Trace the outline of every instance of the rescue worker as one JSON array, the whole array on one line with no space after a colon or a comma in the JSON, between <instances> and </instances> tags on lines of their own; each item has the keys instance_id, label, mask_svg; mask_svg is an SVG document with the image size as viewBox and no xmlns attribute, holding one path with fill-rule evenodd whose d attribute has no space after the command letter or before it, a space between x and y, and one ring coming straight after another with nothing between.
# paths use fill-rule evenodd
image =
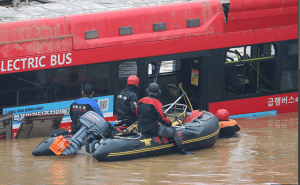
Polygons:
<instances>
[{"instance_id":1,"label":"rescue worker","mask_svg":"<svg viewBox=\"0 0 300 185\"><path fill-rule=\"evenodd\" d=\"M236 134L241 128L239 124L234 120L233 119L229 119L229 112L225 109L219 109L215 114L218 119L220 128L220 131L219 138L223 138L224 137L228 138L233 137L237 137L237 134Z\"/></svg>"},{"instance_id":2,"label":"rescue worker","mask_svg":"<svg viewBox=\"0 0 300 185\"><path fill-rule=\"evenodd\" d=\"M92 98L94 94L93 87L93 86L89 84L85 84L82 91L83 97L73 102L70 107L70 116L72 120L71 126L72 128L71 134L74 135L81 127L81 126L78 120L79 120L80 116L81 116L86 113L86 112L91 110L95 112L104 118L104 117L100 109L98 104Z\"/></svg>"},{"instance_id":3,"label":"rescue worker","mask_svg":"<svg viewBox=\"0 0 300 185\"><path fill-rule=\"evenodd\" d=\"M137 91L138 91L139 79L137 76L132 75L128 77L127 82L127 86L125 89L121 90L120 94L117 97L116 103L117 109L117 119L122 121L120 124L128 126L132 125L133 123L137 121L136 110L136 105L138 100Z\"/></svg>"},{"instance_id":4,"label":"rescue worker","mask_svg":"<svg viewBox=\"0 0 300 185\"><path fill-rule=\"evenodd\" d=\"M215 114L219 121L228 121L229 119L229 112L225 109L220 109L218 110L217 110L216 114Z\"/></svg>"},{"instance_id":5,"label":"rescue worker","mask_svg":"<svg viewBox=\"0 0 300 185\"><path fill-rule=\"evenodd\" d=\"M162 108L162 104L158 99L154 98L159 95L161 92L157 83L151 83L147 89L146 90L147 94L148 92L148 97L143 98L138 102L137 107L138 127L138 131L146 134L157 135L161 137L166 137L171 138L174 140L175 144L179 150L179 154L187 155L191 155L195 153L191 152L187 152L175 128L170 126L172 126L172 122L164 116L164 114Z\"/></svg>"}]
</instances>

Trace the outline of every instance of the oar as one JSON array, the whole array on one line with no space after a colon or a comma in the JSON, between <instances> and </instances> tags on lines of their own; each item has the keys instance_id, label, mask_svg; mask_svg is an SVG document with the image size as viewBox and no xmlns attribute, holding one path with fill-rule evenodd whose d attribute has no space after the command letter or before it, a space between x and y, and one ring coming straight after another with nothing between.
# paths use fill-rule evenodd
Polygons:
<instances>
[{"instance_id":1,"label":"oar","mask_svg":"<svg viewBox=\"0 0 300 185\"><path fill-rule=\"evenodd\" d=\"M119 123L123 121L128 121L130 119L125 119L121 120L117 120L113 122L116 123L114 125L117 123ZM117 126L117 125L116 124L116 126Z\"/></svg>"},{"instance_id":2,"label":"oar","mask_svg":"<svg viewBox=\"0 0 300 185\"><path fill-rule=\"evenodd\" d=\"M181 99L186 93L186 92L182 94L175 102L170 105L172 106L168 106L170 107L163 113L167 113L167 111L168 111Z\"/></svg>"},{"instance_id":3,"label":"oar","mask_svg":"<svg viewBox=\"0 0 300 185\"><path fill-rule=\"evenodd\" d=\"M118 123L119 123L123 121L128 121L130 119L126 119L122 120L117 120L113 122Z\"/></svg>"}]
</instances>

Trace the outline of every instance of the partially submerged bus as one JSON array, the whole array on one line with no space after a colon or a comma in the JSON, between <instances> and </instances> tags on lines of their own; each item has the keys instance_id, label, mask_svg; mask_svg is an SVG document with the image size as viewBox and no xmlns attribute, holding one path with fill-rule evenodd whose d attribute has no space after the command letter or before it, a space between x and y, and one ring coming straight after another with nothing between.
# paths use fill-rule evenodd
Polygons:
<instances>
[{"instance_id":1,"label":"partially submerged bus","mask_svg":"<svg viewBox=\"0 0 300 185\"><path fill-rule=\"evenodd\" d=\"M206 110L213 113L218 109L223 108L228 110L232 116L267 113L271 114L298 111L298 0L275 0L269 1L253 0L249 1L239 0L222 1L218 0L201 0L189 2L181 2L159 5L135 7L130 9L107 11L86 14L68 15L52 18L32 19L0 23L0 113L4 114L13 111L15 134L23 117L29 115L57 114L64 113L67 117L70 103L80 97L82 84L90 83L95 87L95 97L108 120L116 119L114 101L117 95L126 85L126 78L131 75L137 75L140 79L138 98L146 96L145 88L156 79L163 93L158 97L164 105L173 102L181 92L177 85L181 83L189 98L194 109ZM71 130L69 117L60 126Z\"/></svg>"}]
</instances>

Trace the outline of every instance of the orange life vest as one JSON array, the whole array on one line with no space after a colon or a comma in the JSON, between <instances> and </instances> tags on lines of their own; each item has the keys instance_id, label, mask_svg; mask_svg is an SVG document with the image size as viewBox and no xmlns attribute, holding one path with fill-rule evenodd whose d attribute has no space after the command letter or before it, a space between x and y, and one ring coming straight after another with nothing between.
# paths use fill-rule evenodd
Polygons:
<instances>
[{"instance_id":1,"label":"orange life vest","mask_svg":"<svg viewBox=\"0 0 300 185\"><path fill-rule=\"evenodd\" d=\"M230 120L223 121L219 121L220 128L231 127L236 125L240 128L241 128L239 124L234 120L232 119L228 119Z\"/></svg>"}]
</instances>

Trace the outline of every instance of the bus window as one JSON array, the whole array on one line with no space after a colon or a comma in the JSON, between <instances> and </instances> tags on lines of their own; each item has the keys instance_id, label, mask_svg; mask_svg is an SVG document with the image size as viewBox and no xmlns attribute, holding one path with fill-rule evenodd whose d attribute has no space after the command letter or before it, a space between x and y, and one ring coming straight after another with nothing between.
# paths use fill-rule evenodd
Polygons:
<instances>
[{"instance_id":1,"label":"bus window","mask_svg":"<svg viewBox=\"0 0 300 185\"><path fill-rule=\"evenodd\" d=\"M55 69L54 68L52 83L53 89L52 91L53 95L53 100L56 101L61 101L71 99L76 99L80 97L81 95L81 88L82 84L88 83L87 76L88 75L87 66L77 66L75 67Z\"/></svg>"},{"instance_id":2,"label":"bus window","mask_svg":"<svg viewBox=\"0 0 300 185\"><path fill-rule=\"evenodd\" d=\"M100 80L96 80L90 83L92 86L93 84L94 90L94 97L104 96L109 95L111 95L111 80L108 80L102 79Z\"/></svg>"},{"instance_id":3,"label":"bus window","mask_svg":"<svg viewBox=\"0 0 300 185\"><path fill-rule=\"evenodd\" d=\"M110 66L107 64L102 63L98 64L94 64L90 66L89 67L89 73L88 71L89 77L89 83L91 83L93 85L94 89L94 95L95 97L109 95L111 94L111 77Z\"/></svg>"},{"instance_id":4,"label":"bus window","mask_svg":"<svg viewBox=\"0 0 300 185\"><path fill-rule=\"evenodd\" d=\"M224 63L232 63L239 62L241 59L246 58L244 59L249 58L251 57L251 46L243 46L245 47L240 47L230 48L226 53L226 62Z\"/></svg>"},{"instance_id":5,"label":"bus window","mask_svg":"<svg viewBox=\"0 0 300 185\"><path fill-rule=\"evenodd\" d=\"M2 111L2 107L3 108L14 106L18 104L17 101L17 92L13 91L9 92L0 92L0 107Z\"/></svg>"},{"instance_id":6,"label":"bus window","mask_svg":"<svg viewBox=\"0 0 300 185\"><path fill-rule=\"evenodd\" d=\"M33 104L44 103L48 102L47 89L48 88L34 88L36 89L21 90L16 93L18 93L19 101L19 105Z\"/></svg>"},{"instance_id":7,"label":"bus window","mask_svg":"<svg viewBox=\"0 0 300 185\"><path fill-rule=\"evenodd\" d=\"M289 71L282 71L281 74L281 91L294 90L296 90L298 87L298 70L293 70Z\"/></svg>"},{"instance_id":8,"label":"bus window","mask_svg":"<svg viewBox=\"0 0 300 185\"><path fill-rule=\"evenodd\" d=\"M180 61L174 60L171 60L167 61L162 61L161 64L159 73L161 74L166 73L175 72L173 71L178 71L180 68ZM148 65L148 75L153 75L153 72L152 65L150 62Z\"/></svg>"},{"instance_id":9,"label":"bus window","mask_svg":"<svg viewBox=\"0 0 300 185\"><path fill-rule=\"evenodd\" d=\"M281 70L282 68L281 75L281 91L286 91L297 90L298 88L298 72L297 68L298 50L298 42L296 42L288 45L288 55L287 55L285 60L282 61L282 65Z\"/></svg>"},{"instance_id":10,"label":"bus window","mask_svg":"<svg viewBox=\"0 0 300 185\"><path fill-rule=\"evenodd\" d=\"M41 71L37 71L37 83L45 87L46 85L47 87L48 82L49 78L48 80L48 75L47 70L43 70Z\"/></svg>"},{"instance_id":11,"label":"bus window","mask_svg":"<svg viewBox=\"0 0 300 185\"><path fill-rule=\"evenodd\" d=\"M103 79L110 78L110 68L108 64L94 64L96 65L92 65L91 68L92 68L96 71L92 74L94 74L92 77L92 79L89 78L89 80L98 79Z\"/></svg>"},{"instance_id":12,"label":"bus window","mask_svg":"<svg viewBox=\"0 0 300 185\"><path fill-rule=\"evenodd\" d=\"M19 105L31 104L36 103L43 103L48 102L47 93L47 79L48 75L47 75L46 71L32 71L28 72L18 73L3 75L0 76L0 85L1 91L0 96L1 98L0 103L2 108Z\"/></svg>"},{"instance_id":13,"label":"bus window","mask_svg":"<svg viewBox=\"0 0 300 185\"><path fill-rule=\"evenodd\" d=\"M122 62L119 66L119 78L126 78L132 75L137 75L137 63L134 61L125 61L127 62Z\"/></svg>"},{"instance_id":14,"label":"bus window","mask_svg":"<svg viewBox=\"0 0 300 185\"><path fill-rule=\"evenodd\" d=\"M273 44L267 44L231 48L226 52L225 57L225 89L224 94L225 98L235 97L236 95L251 94L261 94L271 92L274 90L273 78L275 70L275 48Z\"/></svg>"},{"instance_id":15,"label":"bus window","mask_svg":"<svg viewBox=\"0 0 300 185\"><path fill-rule=\"evenodd\" d=\"M298 50L298 43L291 43L293 44L289 44L288 55L291 56L297 56L299 51Z\"/></svg>"},{"instance_id":16,"label":"bus window","mask_svg":"<svg viewBox=\"0 0 300 185\"><path fill-rule=\"evenodd\" d=\"M115 93L113 94L117 94L123 89L127 86L127 78L132 75L136 75L137 77L137 69L138 71L137 62L135 61L124 61L126 62L122 62L116 67L119 67L114 69L117 69L119 73L118 78L119 76L117 83L113 86L115 87L114 91Z\"/></svg>"},{"instance_id":17,"label":"bus window","mask_svg":"<svg viewBox=\"0 0 300 185\"><path fill-rule=\"evenodd\" d=\"M180 69L182 60L171 58L168 59L170 60L164 60L162 61L156 60L157 63L160 63L159 76L156 80L157 80L156 83L158 83L161 91L161 94L157 97L162 103L163 104L167 104L173 102L177 99L179 95L178 78L178 72ZM152 62L154 63L148 63L148 82L147 87L148 87L150 83L154 82L155 74L155 67L156 63ZM173 87L177 87L178 88L173 88Z\"/></svg>"}]
</instances>

